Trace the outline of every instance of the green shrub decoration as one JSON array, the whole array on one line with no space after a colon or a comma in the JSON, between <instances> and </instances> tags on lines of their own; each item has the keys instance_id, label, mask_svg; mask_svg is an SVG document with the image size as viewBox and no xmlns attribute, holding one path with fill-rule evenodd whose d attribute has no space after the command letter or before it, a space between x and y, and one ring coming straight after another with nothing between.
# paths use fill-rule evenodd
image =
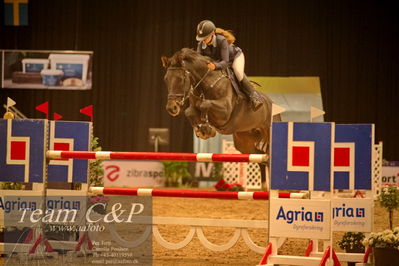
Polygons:
<instances>
[{"instance_id":1,"label":"green shrub decoration","mask_svg":"<svg viewBox=\"0 0 399 266\"><path fill-rule=\"evenodd\" d=\"M100 186L100 187L104 186L103 178L104 176L104 170L101 164L102 164L102 160L96 159L94 159L89 161L89 186L91 187L95 187ZM102 149L100 145L99 144L99 139L98 137L94 137L92 141L91 146L92 151L101 151Z\"/></svg>"},{"instance_id":2,"label":"green shrub decoration","mask_svg":"<svg viewBox=\"0 0 399 266\"><path fill-rule=\"evenodd\" d=\"M399 191L398 187L394 186L387 186L382 189L378 198L380 205L386 209L389 213L389 222L390 228L392 231L393 225L393 211L399 208Z\"/></svg>"},{"instance_id":3,"label":"green shrub decoration","mask_svg":"<svg viewBox=\"0 0 399 266\"><path fill-rule=\"evenodd\" d=\"M337 243L341 249L343 249L348 252L355 252L359 253L364 251L364 247L363 243L362 243L365 237L365 234L361 232L346 232L343 236L343 238L339 241Z\"/></svg>"},{"instance_id":4,"label":"green shrub decoration","mask_svg":"<svg viewBox=\"0 0 399 266\"><path fill-rule=\"evenodd\" d=\"M172 161L163 161L164 171L165 181L165 185L168 186L178 186L182 184L186 184L189 183L192 177L188 169L188 162Z\"/></svg>"}]
</instances>

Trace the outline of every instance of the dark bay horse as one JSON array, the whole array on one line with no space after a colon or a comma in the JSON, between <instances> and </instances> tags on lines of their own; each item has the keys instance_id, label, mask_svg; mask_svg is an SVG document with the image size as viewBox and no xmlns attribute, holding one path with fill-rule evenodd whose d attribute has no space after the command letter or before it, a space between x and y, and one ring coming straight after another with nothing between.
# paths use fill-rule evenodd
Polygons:
<instances>
[{"instance_id":1,"label":"dark bay horse","mask_svg":"<svg viewBox=\"0 0 399 266\"><path fill-rule=\"evenodd\" d=\"M259 93L263 102L263 106L256 111L252 110L251 103L235 90L228 76L228 72L224 70L211 71L206 67L210 59L201 55L192 49L184 48L177 52L170 58L162 57L161 60L166 70L164 78L168 91L168 99L166 108L170 115L177 116L183 111L190 122L197 136L204 139L214 137L217 132L228 135L232 134L235 148L242 153L252 154L259 153L266 153L270 150L268 146L269 142L271 121L272 101L266 95ZM262 183L266 182L265 164L259 165L261 170ZM280 116L276 115L273 119L280 122Z\"/></svg>"}]
</instances>

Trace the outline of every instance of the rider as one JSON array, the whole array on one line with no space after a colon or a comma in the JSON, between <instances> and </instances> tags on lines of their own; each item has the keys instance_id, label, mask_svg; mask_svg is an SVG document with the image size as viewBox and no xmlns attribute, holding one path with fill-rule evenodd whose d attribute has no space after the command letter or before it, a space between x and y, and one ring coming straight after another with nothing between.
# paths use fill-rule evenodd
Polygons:
<instances>
[{"instance_id":1,"label":"rider","mask_svg":"<svg viewBox=\"0 0 399 266\"><path fill-rule=\"evenodd\" d=\"M244 72L245 59L244 54L240 48L234 45L235 38L233 34L229 31L224 30L220 28L216 28L213 22L209 20L203 20L198 25L196 38L198 42L197 51L201 54L211 58L215 61L207 63L210 70L217 70L229 67L231 66L237 78L240 83L242 92L246 95L251 102L253 110L255 111L260 108L263 103L258 99L252 86Z\"/></svg>"}]
</instances>

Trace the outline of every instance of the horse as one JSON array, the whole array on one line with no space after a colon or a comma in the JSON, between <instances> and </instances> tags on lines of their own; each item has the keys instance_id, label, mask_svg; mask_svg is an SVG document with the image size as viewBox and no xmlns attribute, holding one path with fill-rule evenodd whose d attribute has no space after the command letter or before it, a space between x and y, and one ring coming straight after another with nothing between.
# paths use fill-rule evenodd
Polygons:
<instances>
[{"instance_id":1,"label":"horse","mask_svg":"<svg viewBox=\"0 0 399 266\"><path fill-rule=\"evenodd\" d=\"M164 78L168 92L168 97L166 109L170 115L176 116L183 112L191 124L197 136L204 139L216 136L216 132L227 135L233 135L234 145L237 150L246 154L261 154L268 153L269 149L270 129L272 117L272 100L264 94L257 92L264 105L254 112L249 101L235 89L229 77L232 73L225 69L210 71L206 65L212 60L189 48L183 48L175 53L171 58L161 57L162 64L166 71ZM266 182L266 163L259 164L261 172L262 184ZM275 114L273 121L281 121L280 116Z\"/></svg>"}]
</instances>

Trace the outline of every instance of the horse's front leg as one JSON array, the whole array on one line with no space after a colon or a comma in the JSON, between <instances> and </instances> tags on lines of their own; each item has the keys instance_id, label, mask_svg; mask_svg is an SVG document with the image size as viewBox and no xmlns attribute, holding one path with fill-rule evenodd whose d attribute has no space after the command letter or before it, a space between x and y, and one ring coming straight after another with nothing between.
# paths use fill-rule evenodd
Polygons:
<instances>
[{"instance_id":1,"label":"horse's front leg","mask_svg":"<svg viewBox=\"0 0 399 266\"><path fill-rule=\"evenodd\" d=\"M207 123L209 122L208 117L208 113L211 107L212 107L212 103L211 100L203 100L199 105L199 106L201 117L200 116L202 124L203 123Z\"/></svg>"},{"instance_id":2,"label":"horse's front leg","mask_svg":"<svg viewBox=\"0 0 399 266\"><path fill-rule=\"evenodd\" d=\"M207 139L215 136L216 134L216 129L212 126L210 124L208 118L208 114L209 110L212 106L212 104L210 100L205 100L200 103L197 106L199 110L199 114L198 118L199 120L197 124L198 128L198 132L196 132L197 136L203 139Z\"/></svg>"},{"instance_id":3,"label":"horse's front leg","mask_svg":"<svg viewBox=\"0 0 399 266\"><path fill-rule=\"evenodd\" d=\"M195 132L196 136L202 138L202 135L199 128L199 124L201 124L201 120L200 118L201 114L199 110L192 105L190 105L185 111L185 115L187 119L188 119Z\"/></svg>"}]
</instances>

